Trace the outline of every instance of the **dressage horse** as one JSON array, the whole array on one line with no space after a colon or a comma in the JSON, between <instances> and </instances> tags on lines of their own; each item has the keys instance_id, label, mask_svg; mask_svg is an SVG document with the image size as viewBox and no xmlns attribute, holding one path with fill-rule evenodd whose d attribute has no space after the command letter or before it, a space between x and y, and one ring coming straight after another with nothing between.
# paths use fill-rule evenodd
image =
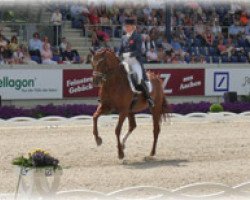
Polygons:
<instances>
[{"instance_id":1,"label":"dressage horse","mask_svg":"<svg viewBox=\"0 0 250 200\"><path fill-rule=\"evenodd\" d=\"M93 116L93 133L98 146L102 144L102 140L98 133L98 128L97 123L100 115L115 112L119 114L118 123L116 127L115 132L117 139L118 155L119 159L123 159L124 155L125 143L129 136L136 127L135 113L142 111L148 108L147 102L143 95L139 93L137 100L131 108L134 97L134 94L131 89L127 76L127 73L119 59L112 50L107 48L96 51L91 50L93 55L91 64L93 68L93 85L100 87L99 94L100 102L96 111ZM162 81L158 76L150 72L147 74L152 84L152 89L151 96L155 103L154 107L150 109L153 119L153 133L154 137L153 146L150 155L154 156L156 152L156 148L162 119L166 119L166 114L168 109L168 105L163 92ZM121 140L120 136L123 123L128 116L129 127L128 131Z\"/></svg>"}]
</instances>

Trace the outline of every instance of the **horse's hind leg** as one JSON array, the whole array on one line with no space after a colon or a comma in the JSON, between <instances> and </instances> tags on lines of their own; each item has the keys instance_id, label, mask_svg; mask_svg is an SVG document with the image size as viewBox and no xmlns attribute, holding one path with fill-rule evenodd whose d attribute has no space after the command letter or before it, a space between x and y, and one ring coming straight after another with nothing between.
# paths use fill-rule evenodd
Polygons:
<instances>
[{"instance_id":1,"label":"horse's hind leg","mask_svg":"<svg viewBox=\"0 0 250 200\"><path fill-rule=\"evenodd\" d=\"M98 124L97 126L99 116L103 113L103 109L101 104L100 104L97 109L93 116L93 134L95 138L95 140L98 146L100 146L102 144L102 140L100 136L99 138L98 129Z\"/></svg>"},{"instance_id":2,"label":"horse's hind leg","mask_svg":"<svg viewBox=\"0 0 250 200\"><path fill-rule=\"evenodd\" d=\"M123 136L122 142L122 146L124 150L125 148L125 144L128 138L133 131L136 127L137 126L136 124L135 117L134 113L130 113L128 116L129 129L127 133Z\"/></svg>"},{"instance_id":3,"label":"horse's hind leg","mask_svg":"<svg viewBox=\"0 0 250 200\"><path fill-rule=\"evenodd\" d=\"M151 151L150 156L154 156L156 152L156 149L158 140L158 136L160 132L160 124L161 116L160 112L154 112L154 110L152 114L153 116L153 131L154 137L153 146Z\"/></svg>"}]
</instances>

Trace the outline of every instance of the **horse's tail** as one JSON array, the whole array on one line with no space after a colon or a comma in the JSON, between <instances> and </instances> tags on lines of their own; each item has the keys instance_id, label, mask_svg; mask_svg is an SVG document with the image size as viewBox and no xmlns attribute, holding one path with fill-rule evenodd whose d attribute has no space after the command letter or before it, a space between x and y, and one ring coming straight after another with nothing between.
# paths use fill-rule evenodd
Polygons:
<instances>
[{"instance_id":1,"label":"horse's tail","mask_svg":"<svg viewBox=\"0 0 250 200\"><path fill-rule=\"evenodd\" d=\"M170 110L170 106L167 101L165 97L165 95L163 95L162 112L161 111L162 119L163 120L166 122L167 117L169 117Z\"/></svg>"}]
</instances>

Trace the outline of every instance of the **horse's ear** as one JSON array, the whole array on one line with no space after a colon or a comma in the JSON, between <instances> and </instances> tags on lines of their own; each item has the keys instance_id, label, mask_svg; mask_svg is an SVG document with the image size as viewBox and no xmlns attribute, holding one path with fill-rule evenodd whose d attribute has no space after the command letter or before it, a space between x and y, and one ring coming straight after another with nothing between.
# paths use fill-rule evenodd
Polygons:
<instances>
[{"instance_id":1,"label":"horse's ear","mask_svg":"<svg viewBox=\"0 0 250 200\"><path fill-rule=\"evenodd\" d=\"M89 48L90 51L93 56L95 55L95 52L93 48Z\"/></svg>"}]
</instances>

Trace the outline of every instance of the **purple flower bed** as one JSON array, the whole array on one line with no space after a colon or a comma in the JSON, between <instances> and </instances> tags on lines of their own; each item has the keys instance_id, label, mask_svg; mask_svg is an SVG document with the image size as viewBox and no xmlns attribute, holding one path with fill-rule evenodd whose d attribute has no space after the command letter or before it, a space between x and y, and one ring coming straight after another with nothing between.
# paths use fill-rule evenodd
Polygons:
<instances>
[{"instance_id":1,"label":"purple flower bed","mask_svg":"<svg viewBox=\"0 0 250 200\"><path fill-rule=\"evenodd\" d=\"M0 118L5 119L16 117L29 117L38 118L55 115L65 117L71 117L79 115L93 115L97 107L98 106L92 105L76 105L78 104L70 105L60 105L58 106L51 104L44 106L39 105L31 109L17 108L13 106L6 106L0 107ZM211 103L209 102L201 102L199 103L189 103L175 104L171 104L171 112L181 114L186 114L196 112L208 113ZM247 111L250 111L250 103L236 102L238 103L222 103L223 108L224 106L224 111L239 113ZM146 109L143 113L150 113Z\"/></svg>"}]
</instances>

